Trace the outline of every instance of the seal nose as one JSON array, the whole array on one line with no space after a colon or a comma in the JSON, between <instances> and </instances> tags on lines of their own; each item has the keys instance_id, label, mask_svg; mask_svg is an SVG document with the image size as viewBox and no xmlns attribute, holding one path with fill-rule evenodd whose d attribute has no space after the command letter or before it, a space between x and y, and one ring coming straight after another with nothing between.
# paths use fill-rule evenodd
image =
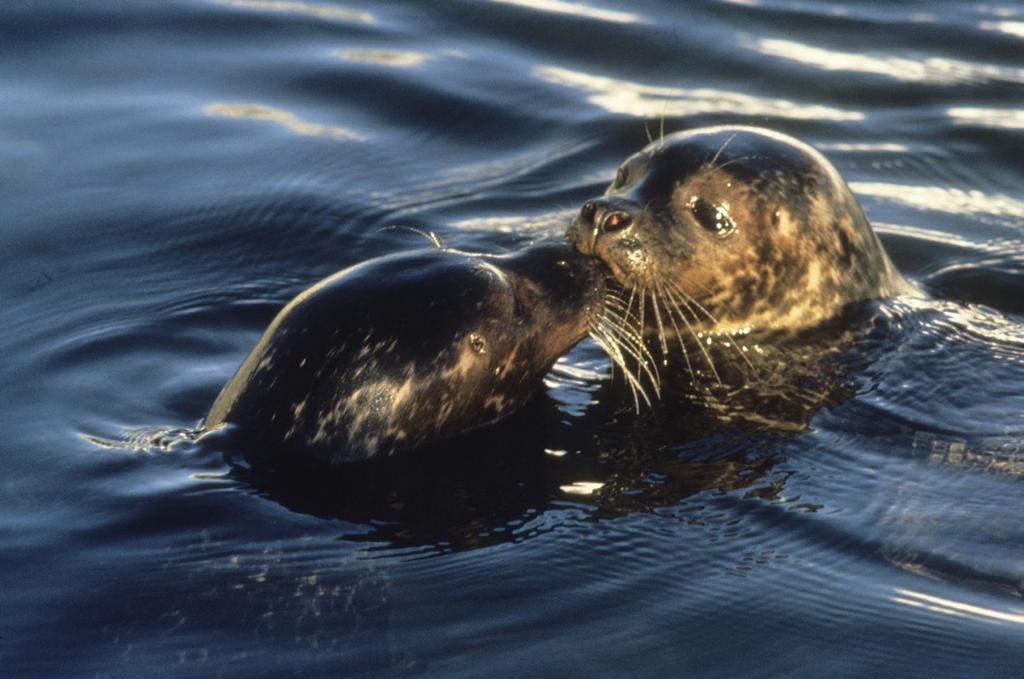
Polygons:
<instances>
[{"instance_id":1,"label":"seal nose","mask_svg":"<svg viewBox=\"0 0 1024 679\"><path fill-rule=\"evenodd\" d=\"M581 253L589 255L596 254L599 237L603 234L624 229L630 226L633 222L633 217L630 211L615 203L604 199L597 199L585 202L566 234L569 240L575 244Z\"/></svg>"},{"instance_id":2,"label":"seal nose","mask_svg":"<svg viewBox=\"0 0 1024 679\"><path fill-rule=\"evenodd\" d=\"M604 233L624 229L631 225L633 220L629 212L604 200L594 200L585 202L580 211L580 220L598 233Z\"/></svg>"}]
</instances>

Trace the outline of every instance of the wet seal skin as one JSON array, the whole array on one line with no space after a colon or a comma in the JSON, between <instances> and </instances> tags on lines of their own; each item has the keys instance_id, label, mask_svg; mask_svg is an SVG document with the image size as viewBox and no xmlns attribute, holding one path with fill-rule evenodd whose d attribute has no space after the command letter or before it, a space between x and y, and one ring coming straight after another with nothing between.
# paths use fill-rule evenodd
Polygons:
<instances>
[{"instance_id":1,"label":"wet seal skin","mask_svg":"<svg viewBox=\"0 0 1024 679\"><path fill-rule=\"evenodd\" d=\"M339 272L299 294L276 317L213 404L202 426L208 430L230 423L247 440L273 454L309 454L333 464L393 455L496 421L512 413L537 391L546 372L558 357L587 335L601 312L605 286L597 265L564 242L542 242L508 255L483 255L444 249L421 250L373 259Z\"/></svg>"},{"instance_id":2,"label":"wet seal skin","mask_svg":"<svg viewBox=\"0 0 1024 679\"><path fill-rule=\"evenodd\" d=\"M817 151L792 137L755 127L712 127L677 133L654 142L624 161L603 196L585 202L566 235L582 253L602 260L614 279L606 303L619 336L642 335L660 343L665 364L669 340L681 345L684 367L696 382L702 374L719 379L711 346L750 364L736 338L809 329L841 315L852 303L913 291L913 287L895 269L853 195L835 168ZM636 368L622 366L637 375L645 374L657 385L657 363L648 350L637 349Z\"/></svg>"}]
</instances>

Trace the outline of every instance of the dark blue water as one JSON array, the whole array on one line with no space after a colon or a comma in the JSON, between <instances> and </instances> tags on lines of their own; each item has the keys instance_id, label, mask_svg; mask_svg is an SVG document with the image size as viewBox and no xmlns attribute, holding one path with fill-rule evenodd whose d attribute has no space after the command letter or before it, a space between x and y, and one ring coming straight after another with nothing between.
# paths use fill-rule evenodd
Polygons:
<instances>
[{"instance_id":1,"label":"dark blue water","mask_svg":"<svg viewBox=\"0 0 1024 679\"><path fill-rule=\"evenodd\" d=\"M0 10L0 505L0 664L4 676L569 676L1012 675L1024 664L1024 10L1017 2L880 3L759 0L577 4L552 0L337 4L327 0L7 1ZM638 415L599 348L585 341L555 366L542 396L512 421L439 453L325 479L277 477L248 467L210 442L191 443L171 430L194 426L280 306L313 281L360 260L424 244L399 224L434 231L451 245L499 252L563 230L575 208L609 182L617 165L663 123L667 132L710 124L759 123L797 136L821 148L847 178L901 269L931 294L879 303L849 349L841 395L809 407L800 428L706 426L660 408ZM138 442L138 448L103 448L86 436Z\"/></svg>"}]
</instances>

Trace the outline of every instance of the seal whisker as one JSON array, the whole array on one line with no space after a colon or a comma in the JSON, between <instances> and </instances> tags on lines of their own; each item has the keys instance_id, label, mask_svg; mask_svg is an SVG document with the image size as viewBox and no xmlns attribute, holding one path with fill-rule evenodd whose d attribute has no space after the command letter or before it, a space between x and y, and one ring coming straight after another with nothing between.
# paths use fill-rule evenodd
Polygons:
<instances>
[{"instance_id":1,"label":"seal whisker","mask_svg":"<svg viewBox=\"0 0 1024 679\"><path fill-rule=\"evenodd\" d=\"M657 365L641 336L630 330L621 318L606 313L603 328L611 338L617 340L618 346L637 362L638 376L641 371L646 374L656 392L660 395L660 376L657 369Z\"/></svg>"},{"instance_id":2,"label":"seal whisker","mask_svg":"<svg viewBox=\"0 0 1024 679\"><path fill-rule=\"evenodd\" d=\"M668 348L664 325L660 314L657 292L657 286L650 291L652 303L652 309L653 309L661 347L663 361L666 366L668 363Z\"/></svg>"},{"instance_id":3,"label":"seal whisker","mask_svg":"<svg viewBox=\"0 0 1024 679\"><path fill-rule=\"evenodd\" d=\"M632 308L632 300L636 298L636 291L632 289L628 300L623 299L624 290L616 286L607 287L604 299L603 314L598 318L599 328L591 323L595 340L609 354L614 364L618 364L632 390L640 384L639 375L644 374L649 379L656 395L660 396L660 376L657 369L657 364L643 340L643 324L636 324L637 317ZM627 356L636 362L636 371L631 370L627 363ZM650 400L643 389L643 399L649 404ZM634 396L637 407L639 400Z\"/></svg>"},{"instance_id":4,"label":"seal whisker","mask_svg":"<svg viewBox=\"0 0 1024 679\"><path fill-rule=\"evenodd\" d=\"M733 158L723 162L717 166L709 169L719 170L729 166L730 165L757 158L757 156L749 155L751 156L744 156Z\"/></svg>"},{"instance_id":5,"label":"seal whisker","mask_svg":"<svg viewBox=\"0 0 1024 679\"><path fill-rule=\"evenodd\" d=\"M685 346L685 343L682 338L682 333L676 321L675 317L671 312L671 308L667 315L675 331L686 366L691 378L692 383L696 385L698 381L695 373L693 369L692 364ZM679 313L678 309L675 309L677 315Z\"/></svg>"},{"instance_id":6,"label":"seal whisker","mask_svg":"<svg viewBox=\"0 0 1024 679\"><path fill-rule=\"evenodd\" d=\"M638 292L638 288L632 285L626 305L627 316L636 320L636 336L638 336L643 343L643 339L645 324L645 315L644 294L642 290ZM631 310L635 299L637 303L637 313L633 314Z\"/></svg>"},{"instance_id":7,"label":"seal whisker","mask_svg":"<svg viewBox=\"0 0 1024 679\"><path fill-rule=\"evenodd\" d=\"M631 310L638 289L634 286L630 288L628 300L626 302L626 307L627 311ZM639 328L642 332L644 316L642 302L638 307L638 313L636 317L638 318Z\"/></svg>"},{"instance_id":8,"label":"seal whisker","mask_svg":"<svg viewBox=\"0 0 1024 679\"><path fill-rule=\"evenodd\" d=\"M720 302L720 303L724 311L732 318L739 318L740 316L733 308L726 299ZM709 295L714 295L713 290L706 284L694 281L694 284L701 288L705 292ZM678 292L682 292L677 282L672 284ZM720 322L712 315L709 320L716 324ZM689 294L688 297L692 302L696 303L696 299ZM703 305L701 305L701 309L708 313Z\"/></svg>"},{"instance_id":9,"label":"seal whisker","mask_svg":"<svg viewBox=\"0 0 1024 679\"><path fill-rule=\"evenodd\" d=\"M643 316L633 312L632 305L632 294L629 300L623 300L620 296L608 294L605 299L606 310L610 309L618 312L624 327L628 326L631 322L637 329L634 334L639 337L642 337L643 321ZM642 309L637 310L642 314Z\"/></svg>"},{"instance_id":10,"label":"seal whisker","mask_svg":"<svg viewBox=\"0 0 1024 679\"><path fill-rule=\"evenodd\" d=\"M682 301L696 318L696 312L693 311L693 307L701 311L713 324L717 325L718 322L714 315L687 293L676 286L672 285L675 294L681 297L680 301ZM756 369L750 359L740 348L737 344L734 337L730 337L730 341L727 344L746 364L750 369L756 371Z\"/></svg>"},{"instance_id":11,"label":"seal whisker","mask_svg":"<svg viewBox=\"0 0 1024 679\"><path fill-rule=\"evenodd\" d=\"M624 310L629 308L631 301L623 296L623 290L619 287L615 285L607 285L605 293L605 303L615 302L616 308Z\"/></svg>"},{"instance_id":12,"label":"seal whisker","mask_svg":"<svg viewBox=\"0 0 1024 679\"><path fill-rule=\"evenodd\" d=\"M661 114L660 119L659 128L659 144L658 149L664 148L665 136L664 130L665 114L667 106L667 100L663 100L663 105Z\"/></svg>"},{"instance_id":13,"label":"seal whisker","mask_svg":"<svg viewBox=\"0 0 1024 679\"><path fill-rule=\"evenodd\" d=\"M625 301L620 297L609 292L604 298L604 313L625 333L629 336L631 342L644 348L642 353L652 360L654 356L651 356L643 339L643 317L636 314L633 310L632 303Z\"/></svg>"},{"instance_id":14,"label":"seal whisker","mask_svg":"<svg viewBox=\"0 0 1024 679\"><path fill-rule=\"evenodd\" d=\"M691 295L687 293L674 283L670 287L688 303L687 306L693 305L698 310L702 312L713 325L719 325L719 320L715 316L702 305Z\"/></svg>"},{"instance_id":15,"label":"seal whisker","mask_svg":"<svg viewBox=\"0 0 1024 679\"><path fill-rule=\"evenodd\" d=\"M605 331L599 323L591 323L590 328L590 334L593 340L602 348L612 361L612 373L614 376L614 368L617 364L622 371L633 396L635 406L639 412L639 403L635 388L629 377L628 369L615 340L607 336Z\"/></svg>"},{"instance_id":16,"label":"seal whisker","mask_svg":"<svg viewBox=\"0 0 1024 679\"><path fill-rule=\"evenodd\" d=\"M630 290L630 297L627 303L625 321L636 320L637 330L630 336L639 344L639 351L650 360L651 365L657 370L657 365L644 340L645 319L647 304L647 288L633 286ZM655 392L660 396L660 375L650 375L647 371L654 387ZM668 365L667 359L668 352L663 331L662 335L662 350L663 362ZM637 313L632 312L634 299L637 304ZM655 299L653 305L655 313L657 312L657 303Z\"/></svg>"},{"instance_id":17,"label":"seal whisker","mask_svg":"<svg viewBox=\"0 0 1024 679\"><path fill-rule=\"evenodd\" d=\"M645 289L633 287L631 293L631 299L634 293L636 293L637 306L638 310L637 316L637 334L642 338L643 338L646 325L645 323L646 309L646 294Z\"/></svg>"},{"instance_id":18,"label":"seal whisker","mask_svg":"<svg viewBox=\"0 0 1024 679\"><path fill-rule=\"evenodd\" d=\"M716 162L721 154L729 144L736 137L737 133L733 133L721 146L707 165L710 168L714 168Z\"/></svg>"},{"instance_id":19,"label":"seal whisker","mask_svg":"<svg viewBox=\"0 0 1024 679\"><path fill-rule=\"evenodd\" d=\"M595 341L609 356L615 365L620 367L633 396L636 411L640 412L640 398L651 407L651 401L638 377L631 372L621 350L624 345L615 337L605 319L603 319L590 325L591 335Z\"/></svg>"},{"instance_id":20,"label":"seal whisker","mask_svg":"<svg viewBox=\"0 0 1024 679\"><path fill-rule=\"evenodd\" d=\"M637 337L642 337L642 323L640 323L638 317L632 312L630 307L620 298L609 295L605 297L605 312L613 311L618 313L618 318L625 329L631 321L637 327L637 331L631 334Z\"/></svg>"},{"instance_id":21,"label":"seal whisker","mask_svg":"<svg viewBox=\"0 0 1024 679\"><path fill-rule=\"evenodd\" d=\"M746 369L755 373L758 371L745 352L746 347L741 348L734 336L729 335L729 340L721 342L740 358L745 365L744 373L748 378L750 374ZM691 305L694 305L710 318L714 319L713 315L683 291L677 289L676 293L684 297L680 300L690 311L696 318L696 313ZM690 303L686 303L686 299L690 299ZM712 320L713 323L717 321Z\"/></svg>"},{"instance_id":22,"label":"seal whisker","mask_svg":"<svg viewBox=\"0 0 1024 679\"><path fill-rule=\"evenodd\" d=\"M693 337L705 359L709 368L718 384L723 384L713 360L697 332L682 310L684 306L694 317L694 322L698 321L696 314L686 303L685 300L677 300L675 309L676 309L678 316L683 322L689 332ZM681 335L679 337L680 342L685 341ZM682 301L683 305L679 306L678 301Z\"/></svg>"}]
</instances>

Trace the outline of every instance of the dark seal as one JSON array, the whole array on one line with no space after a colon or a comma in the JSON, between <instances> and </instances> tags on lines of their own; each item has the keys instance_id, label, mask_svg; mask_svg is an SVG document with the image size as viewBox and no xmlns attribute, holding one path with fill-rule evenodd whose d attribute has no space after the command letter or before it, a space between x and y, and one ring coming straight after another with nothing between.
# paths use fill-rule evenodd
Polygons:
<instances>
[{"instance_id":1,"label":"dark seal","mask_svg":"<svg viewBox=\"0 0 1024 679\"><path fill-rule=\"evenodd\" d=\"M601 309L604 281L592 259L584 257L565 243L541 243L508 255L482 255L442 249L422 250L370 260L340 272L303 291L278 314L211 407L203 425L206 430L228 423L261 448L277 453L298 451L331 463L357 461L412 449L506 417L530 398L555 360L587 334Z\"/></svg>"},{"instance_id":2,"label":"dark seal","mask_svg":"<svg viewBox=\"0 0 1024 679\"><path fill-rule=\"evenodd\" d=\"M621 288L609 297L609 310L624 334L637 327L661 338L684 338L697 349L686 360L692 374L697 363L705 363L715 372L707 347L719 339L760 332L792 331L815 326L842 313L852 303L891 296L912 289L894 267L851 192L835 168L815 149L786 135L751 127L713 127L673 134L627 158L603 196L586 202L566 234L581 252L603 260Z\"/></svg>"}]
</instances>

